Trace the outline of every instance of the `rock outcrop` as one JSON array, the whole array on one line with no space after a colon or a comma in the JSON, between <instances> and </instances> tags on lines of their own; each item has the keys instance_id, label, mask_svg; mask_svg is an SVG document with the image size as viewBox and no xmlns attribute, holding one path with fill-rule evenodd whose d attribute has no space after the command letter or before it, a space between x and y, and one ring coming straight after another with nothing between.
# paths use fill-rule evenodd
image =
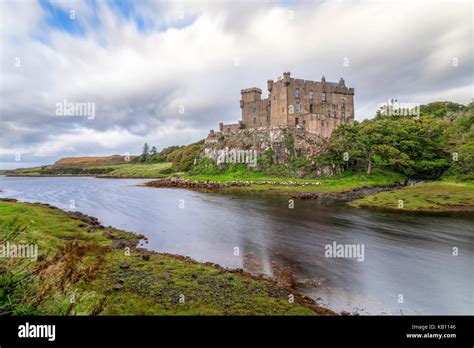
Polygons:
<instances>
[{"instance_id":1,"label":"rock outcrop","mask_svg":"<svg viewBox=\"0 0 474 348\"><path fill-rule=\"evenodd\" d=\"M277 163L286 163L291 155L293 147L298 156L303 156L308 159L322 152L324 149L325 140L317 135L310 133L299 127L266 127L242 129L224 132L210 132L204 144L204 148L209 150L220 149L256 150L261 157L266 149L272 149L275 153L275 159Z\"/></svg>"},{"instance_id":2,"label":"rock outcrop","mask_svg":"<svg viewBox=\"0 0 474 348\"><path fill-rule=\"evenodd\" d=\"M247 151L252 151L252 156L261 157L268 156L269 150L273 159L273 163L287 165L293 156L301 157L310 160L316 156L326 151L327 139L309 132L303 128L297 127L289 127L275 126L273 127L247 128L227 130L219 132L211 131L205 141L201 157L208 157L213 159L219 164L224 162L219 161L219 155L223 152L239 151L243 154L239 158L245 157ZM315 168L316 175L334 175L335 168L325 166ZM231 163L250 163L241 161L228 162Z\"/></svg>"}]
</instances>

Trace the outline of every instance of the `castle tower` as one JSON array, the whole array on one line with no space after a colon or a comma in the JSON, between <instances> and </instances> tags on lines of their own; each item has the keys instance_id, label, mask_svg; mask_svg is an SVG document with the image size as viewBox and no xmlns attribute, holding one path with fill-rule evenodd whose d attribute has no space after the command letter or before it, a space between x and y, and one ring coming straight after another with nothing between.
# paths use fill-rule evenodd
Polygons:
<instances>
[{"instance_id":1,"label":"castle tower","mask_svg":"<svg viewBox=\"0 0 474 348\"><path fill-rule=\"evenodd\" d=\"M254 87L252 88L242 89L241 92L241 99L244 103L249 102L260 100L261 100L262 90L258 88Z\"/></svg>"}]
</instances>

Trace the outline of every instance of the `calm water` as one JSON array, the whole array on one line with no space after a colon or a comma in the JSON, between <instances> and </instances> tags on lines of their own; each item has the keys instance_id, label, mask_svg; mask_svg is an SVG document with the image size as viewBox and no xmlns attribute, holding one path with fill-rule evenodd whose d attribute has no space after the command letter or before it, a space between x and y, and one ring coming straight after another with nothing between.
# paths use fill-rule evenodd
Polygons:
<instances>
[{"instance_id":1,"label":"calm water","mask_svg":"<svg viewBox=\"0 0 474 348\"><path fill-rule=\"evenodd\" d=\"M286 282L291 281L304 293L314 298L321 304L337 311L357 312L361 314L474 314L474 217L441 216L378 212L348 208L342 204L329 201L295 201L295 209L288 209L288 201L283 197L242 194L214 194L175 189L159 189L136 186L146 180L125 180L82 178L26 178L0 177L0 197L10 197L25 201L44 202L69 210L72 199L75 203L75 209L99 218L103 224L141 233L150 238L146 247L157 251L188 255L200 261L209 261L233 268L243 268L250 272L267 274ZM365 249L365 261L347 258L325 258L325 245L334 243L342 244L363 244ZM453 247L459 247L459 256L453 256ZM403 303L399 303L399 295L403 295Z\"/></svg>"}]
</instances>

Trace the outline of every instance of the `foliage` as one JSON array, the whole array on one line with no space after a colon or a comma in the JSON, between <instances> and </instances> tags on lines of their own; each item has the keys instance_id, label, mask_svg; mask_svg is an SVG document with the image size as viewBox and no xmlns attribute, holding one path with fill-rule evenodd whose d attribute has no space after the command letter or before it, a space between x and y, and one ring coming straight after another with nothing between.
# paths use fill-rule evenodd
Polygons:
<instances>
[{"instance_id":1,"label":"foliage","mask_svg":"<svg viewBox=\"0 0 474 348\"><path fill-rule=\"evenodd\" d=\"M189 175L210 175L210 176L222 174L225 171L219 167L216 163L214 159L207 157L203 157L186 173Z\"/></svg>"},{"instance_id":2,"label":"foliage","mask_svg":"<svg viewBox=\"0 0 474 348\"><path fill-rule=\"evenodd\" d=\"M438 118L448 117L453 114L460 112L467 108L465 105L447 101L442 102L434 102L424 105L420 105L420 116L432 116Z\"/></svg>"},{"instance_id":3,"label":"foliage","mask_svg":"<svg viewBox=\"0 0 474 348\"><path fill-rule=\"evenodd\" d=\"M142 153L140 157L140 162L147 162L149 155L149 146L146 142L143 147Z\"/></svg>"},{"instance_id":4,"label":"foliage","mask_svg":"<svg viewBox=\"0 0 474 348\"><path fill-rule=\"evenodd\" d=\"M180 147L169 153L166 158L167 162L172 162L174 171L177 172L187 171L190 170L194 163L198 158L203 148L204 140L185 146Z\"/></svg>"},{"instance_id":5,"label":"foliage","mask_svg":"<svg viewBox=\"0 0 474 348\"><path fill-rule=\"evenodd\" d=\"M382 117L339 127L332 134L329 147L330 154L337 159L336 164L341 165L345 152L348 159L344 165L346 169L360 171L363 167L369 174L374 166L389 168L408 176L422 178L437 178L450 166L445 129L451 124L449 120L436 118L429 116L423 116L418 119L413 117Z\"/></svg>"},{"instance_id":6,"label":"foliage","mask_svg":"<svg viewBox=\"0 0 474 348\"><path fill-rule=\"evenodd\" d=\"M284 141L283 141L285 146L288 150L290 153L290 154L292 157L296 155L296 153L294 143L294 139L292 134L290 133L286 133L284 136Z\"/></svg>"}]
</instances>

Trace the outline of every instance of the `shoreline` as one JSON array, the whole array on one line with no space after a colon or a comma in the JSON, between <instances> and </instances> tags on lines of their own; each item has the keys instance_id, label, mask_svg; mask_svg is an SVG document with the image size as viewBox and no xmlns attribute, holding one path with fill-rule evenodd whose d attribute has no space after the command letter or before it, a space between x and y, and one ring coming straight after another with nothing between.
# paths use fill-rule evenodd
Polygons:
<instances>
[{"instance_id":1,"label":"shoreline","mask_svg":"<svg viewBox=\"0 0 474 348\"><path fill-rule=\"evenodd\" d=\"M365 204L359 204L361 205L354 206L350 205L350 207L367 209L377 211L394 212L398 211L404 213L428 213L443 214L456 213L465 214L469 214L474 212L474 206L450 206L448 205L443 207L442 210L420 208L410 209L406 209L389 206L381 206Z\"/></svg>"},{"instance_id":2,"label":"shoreline","mask_svg":"<svg viewBox=\"0 0 474 348\"><path fill-rule=\"evenodd\" d=\"M411 186L407 186L395 191L387 192L380 192L356 199L347 204L351 207L369 209L382 209L386 211L395 211L415 213L434 213L438 214L445 213L464 213L468 214L474 212L474 183L470 182L455 182L447 180L441 180L439 181L427 182Z\"/></svg>"},{"instance_id":3,"label":"shoreline","mask_svg":"<svg viewBox=\"0 0 474 348\"><path fill-rule=\"evenodd\" d=\"M171 179L165 178L151 181L140 185L141 186L157 188L171 188L184 189L205 192L220 192L224 193L245 192L252 192L289 195L289 198L293 198L307 200L323 198L328 198L338 200L351 200L368 195L380 192L396 190L406 186L402 185L374 186L365 185L341 191L320 192L308 191L295 192L284 188L289 188L319 187L325 185L320 182L314 182L268 181L264 180L260 181L256 180L229 181L225 182L196 180L182 179ZM252 186L266 186L266 189L256 190L252 190ZM275 187L283 189L275 190Z\"/></svg>"},{"instance_id":4,"label":"shoreline","mask_svg":"<svg viewBox=\"0 0 474 348\"><path fill-rule=\"evenodd\" d=\"M212 180L200 180L178 177L158 177L118 176L90 175L5 175L9 177L87 177L101 179L131 179L150 180L137 186L160 188L174 188L213 193L250 193L283 195L291 199L313 200L318 199L329 199L347 202L348 207L363 209L373 209L390 212L414 212L439 214L444 213L469 213L474 212L474 193L465 197L470 203L466 204L458 199L461 194L457 191L444 194L428 191L409 195L405 198L406 192L420 187L433 186L443 187L450 183L443 180L417 184L413 186L409 186L401 184L387 184L383 185L366 183L346 187L330 186L322 180L298 181L287 179L283 181L278 178L274 180L230 180L226 181ZM420 194L424 197L425 201L419 201L419 206L411 204L402 208L397 208L397 198L403 198L409 201L416 200ZM439 195L449 197L448 201L439 203L435 205L429 205L433 200L437 200ZM377 198L388 193L395 194L390 201L381 201ZM468 183L457 183L456 185L465 186L467 191L472 189L467 185L473 185Z\"/></svg>"},{"instance_id":5,"label":"shoreline","mask_svg":"<svg viewBox=\"0 0 474 348\"><path fill-rule=\"evenodd\" d=\"M434 205L426 208L421 205L439 197L439 192L426 191L425 196L425 201L419 202L420 206L400 208L392 205L397 202L397 195L404 198L407 202L420 195L414 192L411 196L405 197L407 190L419 189L422 184L441 188L450 182L437 181L410 186L400 184L380 186L363 185L343 190L325 191L294 191L295 188L304 190L305 186L314 188L323 187L324 183L307 182L247 181L233 181L227 182L194 180L178 178L170 179L166 178L147 182L138 186L158 188L172 188L214 193L251 193L284 195L290 199L312 200L317 199L329 199L346 202L348 208L367 209L372 209L389 212L428 213L440 214L445 213L469 213L474 212L474 204L457 204L454 200L452 204ZM363 203L377 198L387 194L394 194L393 201L380 204ZM458 198L459 193L453 192L452 196ZM473 200L474 193L466 199ZM450 195L440 195L452 199ZM468 184L457 184L462 186Z\"/></svg>"},{"instance_id":6,"label":"shoreline","mask_svg":"<svg viewBox=\"0 0 474 348\"><path fill-rule=\"evenodd\" d=\"M78 174L74 175L69 175L65 174L59 175L30 175L10 174L0 174L0 176L11 177L36 177L34 178L41 177L86 177L102 179L144 179L157 180L163 178L161 177L155 177L135 176L109 176L90 174L86 174L82 175Z\"/></svg>"},{"instance_id":7,"label":"shoreline","mask_svg":"<svg viewBox=\"0 0 474 348\"><path fill-rule=\"evenodd\" d=\"M122 250L124 246L130 248L130 252L140 259L145 259L149 266L152 257L169 258L178 262L185 262L187 268L195 268L210 267L220 274L231 274L240 277L244 280L247 279L260 285L273 289L278 292L286 292L294 296L294 303L310 310L318 315L328 315L333 316L338 314L330 309L320 306L312 299L303 295L297 290L290 286L285 285L270 277L260 274L252 274L241 269L235 269L227 268L211 262L200 262L188 256L153 251L139 246L140 242L147 239L144 235L118 229L114 228L110 226L106 227L101 224L97 218L89 216L80 212L69 212L48 204L36 202L34 203L22 202L12 198L0 198L0 203L31 206L50 210L51 212L55 212L67 217L67 219L79 221L81 227L88 233L103 232L104 236L112 242L108 248L109 252ZM113 281L106 286L116 290L122 287L121 283L113 285ZM141 277L147 278L150 274L146 272L142 272ZM271 309L264 315L273 315ZM226 315L226 313L222 313L218 315ZM46 259L42 257L42 260L46 261ZM159 264L163 264L163 260Z\"/></svg>"}]
</instances>

